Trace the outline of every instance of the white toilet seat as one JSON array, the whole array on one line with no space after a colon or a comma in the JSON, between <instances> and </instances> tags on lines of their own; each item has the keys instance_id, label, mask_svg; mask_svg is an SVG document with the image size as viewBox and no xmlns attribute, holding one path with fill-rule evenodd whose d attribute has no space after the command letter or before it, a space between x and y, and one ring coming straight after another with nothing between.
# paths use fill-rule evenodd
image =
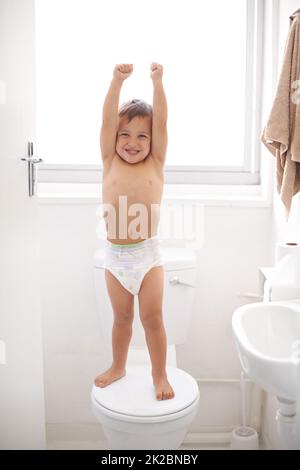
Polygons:
<instances>
[{"instance_id":1,"label":"white toilet seat","mask_svg":"<svg viewBox=\"0 0 300 470\"><path fill-rule=\"evenodd\" d=\"M200 394L197 383L194 378L179 368L168 366L167 371L168 379L174 390L176 396L172 399L164 400L157 400L155 394L150 367L141 365L132 366L130 365L126 367L126 376L114 382L107 387L101 388L94 385L92 391L92 399L94 403L103 414L122 421L135 422L157 422L168 421L184 415L190 413L192 408L198 404Z\"/></svg>"}]
</instances>

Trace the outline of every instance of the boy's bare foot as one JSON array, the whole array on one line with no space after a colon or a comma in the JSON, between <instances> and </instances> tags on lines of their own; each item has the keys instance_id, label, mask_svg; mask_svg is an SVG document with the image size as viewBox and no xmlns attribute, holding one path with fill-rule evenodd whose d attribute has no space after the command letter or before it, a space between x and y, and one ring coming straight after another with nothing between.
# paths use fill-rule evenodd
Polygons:
<instances>
[{"instance_id":1,"label":"boy's bare foot","mask_svg":"<svg viewBox=\"0 0 300 470\"><path fill-rule=\"evenodd\" d=\"M159 400L165 400L169 399L174 398L175 394L170 384L167 379L167 378L166 374L162 376L153 377L153 381L156 391L156 398Z\"/></svg>"},{"instance_id":2,"label":"boy's bare foot","mask_svg":"<svg viewBox=\"0 0 300 470\"><path fill-rule=\"evenodd\" d=\"M124 368L123 370L117 369L112 366L107 371L100 375L96 377L94 381L95 385L101 388L103 388L115 381L121 378L126 375L126 371Z\"/></svg>"}]
</instances>

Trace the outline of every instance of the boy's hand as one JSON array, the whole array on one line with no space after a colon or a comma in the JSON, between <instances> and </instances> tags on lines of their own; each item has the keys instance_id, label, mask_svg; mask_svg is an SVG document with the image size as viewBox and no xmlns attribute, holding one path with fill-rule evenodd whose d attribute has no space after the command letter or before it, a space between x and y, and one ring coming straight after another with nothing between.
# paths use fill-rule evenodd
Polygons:
<instances>
[{"instance_id":1,"label":"boy's hand","mask_svg":"<svg viewBox=\"0 0 300 470\"><path fill-rule=\"evenodd\" d=\"M151 79L154 80L161 79L163 75L163 67L161 64L157 63L152 63L151 66Z\"/></svg>"},{"instance_id":2,"label":"boy's hand","mask_svg":"<svg viewBox=\"0 0 300 470\"><path fill-rule=\"evenodd\" d=\"M133 68L133 64L117 64L114 69L113 76L118 80L123 82L126 79L132 74Z\"/></svg>"}]
</instances>

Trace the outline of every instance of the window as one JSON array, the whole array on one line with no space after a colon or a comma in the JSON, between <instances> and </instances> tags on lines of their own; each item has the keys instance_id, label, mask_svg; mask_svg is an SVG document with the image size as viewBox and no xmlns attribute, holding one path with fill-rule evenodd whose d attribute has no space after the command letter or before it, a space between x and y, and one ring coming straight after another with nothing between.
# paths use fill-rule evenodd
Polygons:
<instances>
[{"instance_id":1,"label":"window","mask_svg":"<svg viewBox=\"0 0 300 470\"><path fill-rule=\"evenodd\" d=\"M99 136L103 103L112 75L115 63L128 62L135 64L133 75L123 83L119 104L135 96L152 103L153 86L150 77L150 65L154 60L164 65L164 85L168 102L168 147L166 163L168 182L223 184L259 183L259 124L258 119L260 56L262 30L263 0L217 0L200 2L196 0L108 0L36 0L37 120L37 147L46 164L54 164L53 168L76 169L101 167Z\"/></svg>"}]
</instances>

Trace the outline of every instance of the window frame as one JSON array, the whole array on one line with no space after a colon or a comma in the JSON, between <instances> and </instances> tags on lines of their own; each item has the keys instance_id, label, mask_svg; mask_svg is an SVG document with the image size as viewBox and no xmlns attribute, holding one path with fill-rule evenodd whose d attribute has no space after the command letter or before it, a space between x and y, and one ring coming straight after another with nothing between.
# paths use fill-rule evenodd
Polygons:
<instances>
[{"instance_id":1,"label":"window frame","mask_svg":"<svg viewBox=\"0 0 300 470\"><path fill-rule=\"evenodd\" d=\"M261 109L263 78L262 74L263 66L263 44L264 22L265 0L247 0L246 60L245 105L244 152L243 165L238 166L170 165L164 165L165 184L234 185L261 185L260 167L261 157L260 133L261 129ZM37 166L36 182L71 183L96 183L102 180L102 166L99 146L99 164L52 164L42 163ZM42 156L43 160L46 161L46 156Z\"/></svg>"}]
</instances>

